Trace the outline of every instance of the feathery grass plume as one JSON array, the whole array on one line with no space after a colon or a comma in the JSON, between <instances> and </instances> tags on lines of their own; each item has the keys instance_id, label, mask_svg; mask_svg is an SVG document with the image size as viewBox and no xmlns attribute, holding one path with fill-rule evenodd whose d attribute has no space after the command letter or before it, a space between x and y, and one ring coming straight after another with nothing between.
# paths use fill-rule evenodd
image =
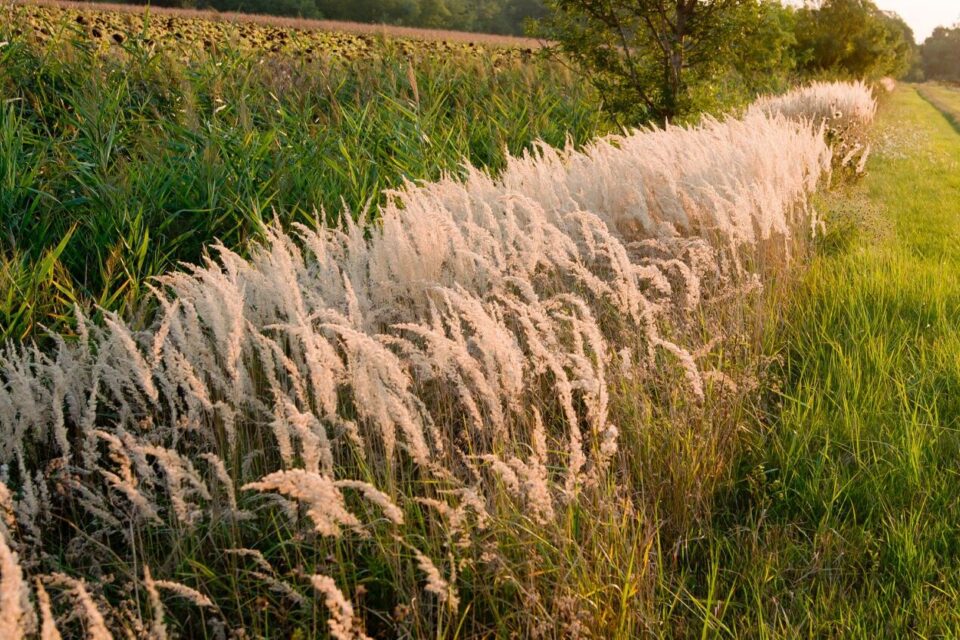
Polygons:
<instances>
[{"instance_id":1,"label":"feathery grass plume","mask_svg":"<svg viewBox=\"0 0 960 640\"><path fill-rule=\"evenodd\" d=\"M395 343L403 350L404 357L409 359L421 381L433 378L447 380L477 432L486 431L488 418L493 424L494 428L503 431L505 427L501 396L499 396L480 365L473 357L462 335L448 336L439 315L435 317L430 326L408 323L394 325L394 329L417 337L408 339L397 339ZM477 402L478 395L483 405Z\"/></svg>"},{"instance_id":2,"label":"feathery grass plume","mask_svg":"<svg viewBox=\"0 0 960 640\"><path fill-rule=\"evenodd\" d=\"M681 366L693 392L698 400L702 401L704 398L703 382L700 371L692 355L675 344L662 339L657 341L656 346L660 347L675 356Z\"/></svg>"},{"instance_id":3,"label":"feathery grass plume","mask_svg":"<svg viewBox=\"0 0 960 640\"><path fill-rule=\"evenodd\" d=\"M227 495L229 511L232 517L237 520L246 519L252 515L241 511L238 506L234 484L234 481L221 458L212 452L200 454L200 457L206 461L213 470L216 476Z\"/></svg>"},{"instance_id":4,"label":"feathery grass plume","mask_svg":"<svg viewBox=\"0 0 960 640\"><path fill-rule=\"evenodd\" d=\"M373 486L366 482L350 480L339 480L334 483L339 488L350 488L358 491L370 502L380 507L386 517L392 522L397 525L404 525L404 518L402 510L394 504L390 497Z\"/></svg>"},{"instance_id":5,"label":"feathery grass plume","mask_svg":"<svg viewBox=\"0 0 960 640\"><path fill-rule=\"evenodd\" d=\"M859 174L863 174L866 168L866 164L870 156L872 148L870 144L867 144L864 149L860 156L858 163L855 168L855 172L859 175Z\"/></svg>"},{"instance_id":6,"label":"feathery grass plume","mask_svg":"<svg viewBox=\"0 0 960 640\"><path fill-rule=\"evenodd\" d=\"M509 493L515 497L522 498L520 482L513 468L508 464L499 459L496 455L489 454L478 457L488 464L490 468L504 485Z\"/></svg>"},{"instance_id":7,"label":"feathery grass plume","mask_svg":"<svg viewBox=\"0 0 960 640\"><path fill-rule=\"evenodd\" d=\"M444 501L432 498L417 498L416 502L435 510L447 523L447 532L451 539L457 541L460 546L467 547L474 533L483 531L488 529L492 518L485 501L478 489L467 488L447 493L448 496L457 496L461 499L456 506L451 505Z\"/></svg>"},{"instance_id":8,"label":"feathery grass plume","mask_svg":"<svg viewBox=\"0 0 960 640\"><path fill-rule=\"evenodd\" d=\"M126 453L124 444L119 437L101 430L95 430L95 435L107 442L110 450L110 457L119 467L119 475L102 467L97 467L97 471L105 478L112 487L124 495L135 508L138 514L146 520L151 521L157 524L163 523L151 501L139 491L137 479L133 471L133 463Z\"/></svg>"},{"instance_id":9,"label":"feathery grass plume","mask_svg":"<svg viewBox=\"0 0 960 640\"><path fill-rule=\"evenodd\" d=\"M358 518L348 511L343 496L334 481L322 474L298 469L273 472L257 482L245 484L242 490L274 491L297 500L307 506L307 514L311 519L317 532L325 536L340 537L343 527L347 527L363 535L362 525Z\"/></svg>"},{"instance_id":10,"label":"feathery grass plume","mask_svg":"<svg viewBox=\"0 0 960 640\"><path fill-rule=\"evenodd\" d=\"M392 460L397 443L397 434L402 435L404 448L414 461L425 467L430 466L431 452L426 440L424 426L427 419L410 390L412 382L401 361L376 338L346 326L327 323L321 327L336 334L346 354L347 370L357 413L363 419L378 427L386 461Z\"/></svg>"},{"instance_id":11,"label":"feathery grass plume","mask_svg":"<svg viewBox=\"0 0 960 640\"><path fill-rule=\"evenodd\" d=\"M299 439L302 457L307 471L320 472L330 475L334 474L334 461L330 442L327 436L326 430L319 420L312 413L299 411L293 403L286 400L283 404L284 410L283 418Z\"/></svg>"},{"instance_id":12,"label":"feathery grass plume","mask_svg":"<svg viewBox=\"0 0 960 640\"><path fill-rule=\"evenodd\" d=\"M61 635L57 627L51 604L50 598L44 587L40 578L36 578L35 583L38 605L40 612L40 640L61 640Z\"/></svg>"},{"instance_id":13,"label":"feathery grass plume","mask_svg":"<svg viewBox=\"0 0 960 640\"><path fill-rule=\"evenodd\" d=\"M68 588L72 591L76 604L76 610L82 617L85 623L85 630L89 640L113 640L113 636L108 629L106 622L96 602L88 591L84 580L74 578L58 572L50 574L47 578L51 583Z\"/></svg>"},{"instance_id":14,"label":"feathery grass plume","mask_svg":"<svg viewBox=\"0 0 960 640\"><path fill-rule=\"evenodd\" d=\"M209 598L198 591L178 582L166 580L152 580L155 588L164 590L184 599L201 608L215 608L214 604Z\"/></svg>"},{"instance_id":15,"label":"feathery grass plume","mask_svg":"<svg viewBox=\"0 0 960 640\"><path fill-rule=\"evenodd\" d=\"M203 516L203 506L191 502L192 496L197 496L208 502L211 498L208 488L193 466L191 460L173 450L157 446L143 445L136 449L137 453L153 457L164 472L169 495L174 512L181 523L191 527L198 523Z\"/></svg>"},{"instance_id":16,"label":"feathery grass plume","mask_svg":"<svg viewBox=\"0 0 960 640\"><path fill-rule=\"evenodd\" d=\"M226 554L249 558L258 566L260 570L250 570L250 575L263 582L272 591L286 598L291 602L300 605L304 604L305 600L302 595L286 582L279 578L275 568L271 565L262 552L256 549L240 548L224 549Z\"/></svg>"},{"instance_id":17,"label":"feathery grass plume","mask_svg":"<svg viewBox=\"0 0 960 640\"><path fill-rule=\"evenodd\" d=\"M328 625L331 636L337 640L368 640L367 636L359 630L354 628L354 611L351 603L340 590L333 579L324 575L317 574L310 577L312 586L325 597L325 605L329 612Z\"/></svg>"},{"instance_id":18,"label":"feathery grass plume","mask_svg":"<svg viewBox=\"0 0 960 640\"><path fill-rule=\"evenodd\" d=\"M33 631L35 624L35 620L32 607L30 603L29 588L25 580L15 552L11 550L6 541L5 536L0 535L0 638L23 638Z\"/></svg>"},{"instance_id":19,"label":"feathery grass plume","mask_svg":"<svg viewBox=\"0 0 960 640\"><path fill-rule=\"evenodd\" d=\"M86 327L81 351L95 348L97 360L73 375L88 392L87 424L94 419L105 386L126 421L163 387L169 405L180 403L175 389L180 389L195 415L209 414L213 393L240 418L259 403L244 354L251 342L264 346L261 330L284 327L297 338L288 357L272 346L277 366L294 379L300 396L307 379L321 416L334 420L338 381L359 394L357 407L372 406L389 451L393 429L399 426L418 461L428 457L419 416L407 399L405 376L389 354L370 342L370 334L387 324L427 321L437 285L476 295L520 281L558 284L556 277L602 296L612 291L653 341L653 304L641 290L656 265L632 263L623 240L705 233L735 247L760 235L791 234L795 206L815 184L827 152L816 134L801 126L755 114L746 121L709 121L692 129L645 130L597 141L583 151L542 149L512 160L497 179L472 170L464 183L447 179L397 192L368 239L352 221L341 230L301 231L298 242L276 231L248 262L223 248L203 266L162 278L155 294L163 307L153 340L144 340L145 357L115 318L104 332ZM35 370L37 355L17 349L5 352L2 369L10 384L0 395L17 398L3 423L4 431L15 428L14 441L44 436L46 424L57 423L39 380L48 378ZM356 360L380 361L384 369L370 380ZM144 399L122 379L137 378ZM335 353L344 347L349 373ZM684 280L693 284L697 269L692 265ZM392 389L398 397L381 399L383 389ZM324 328L313 326L313 318L324 318Z\"/></svg>"},{"instance_id":20,"label":"feathery grass plume","mask_svg":"<svg viewBox=\"0 0 960 640\"><path fill-rule=\"evenodd\" d=\"M12 493L4 482L0 481L0 524L4 528L0 530L0 536L5 535L7 539L11 539L17 528L15 507Z\"/></svg>"},{"instance_id":21,"label":"feathery grass plume","mask_svg":"<svg viewBox=\"0 0 960 640\"><path fill-rule=\"evenodd\" d=\"M76 474L68 473L58 479L64 488L69 491L72 504L86 511L88 515L94 518L101 531L124 531L126 528L119 518L113 513L106 497L84 484Z\"/></svg>"},{"instance_id":22,"label":"feathery grass plume","mask_svg":"<svg viewBox=\"0 0 960 640\"><path fill-rule=\"evenodd\" d=\"M771 116L779 114L795 120L804 120L811 121L818 125L834 121L849 123L869 124L875 117L877 105L869 86L860 80L853 82L815 82L794 89L782 95L762 97L751 105L751 111L759 111Z\"/></svg>"},{"instance_id":23,"label":"feathery grass plume","mask_svg":"<svg viewBox=\"0 0 960 640\"><path fill-rule=\"evenodd\" d=\"M546 524L553 520L555 516L550 488L549 476L545 466L535 458L530 461L524 461L516 457L511 457L507 462L520 484L521 492L526 502L527 507L531 509L531 518L540 524Z\"/></svg>"},{"instance_id":24,"label":"feathery grass plume","mask_svg":"<svg viewBox=\"0 0 960 640\"><path fill-rule=\"evenodd\" d=\"M447 580L443 578L439 570L430 558L417 549L412 547L419 569L425 574L426 580L425 590L436 595L439 601L446 604L454 611L459 608L459 598L455 589Z\"/></svg>"},{"instance_id":25,"label":"feathery grass plume","mask_svg":"<svg viewBox=\"0 0 960 640\"><path fill-rule=\"evenodd\" d=\"M266 573L258 571L251 571L250 575L263 583L272 592L284 598L295 605L301 606L306 603L306 599L291 585L277 576L276 573Z\"/></svg>"},{"instance_id":26,"label":"feathery grass plume","mask_svg":"<svg viewBox=\"0 0 960 640\"><path fill-rule=\"evenodd\" d=\"M23 537L35 540L40 539L42 522L42 518L47 512L46 508L50 502L47 493L45 479L41 471L31 472L26 463L23 452L18 449L16 453L16 460L19 471L20 498L15 501L16 519Z\"/></svg>"},{"instance_id":27,"label":"feathery grass plume","mask_svg":"<svg viewBox=\"0 0 960 640\"><path fill-rule=\"evenodd\" d=\"M165 616L165 609L161 600L159 593L153 580L149 566L144 565L143 570L143 582L148 595L152 617L150 625L150 635L153 640L165 640L169 637L164 618Z\"/></svg>"},{"instance_id":28,"label":"feathery grass plume","mask_svg":"<svg viewBox=\"0 0 960 640\"><path fill-rule=\"evenodd\" d=\"M247 557L251 559L266 572L271 573L275 571L273 567L260 550L255 549L245 548L230 548L228 549L224 549L224 553L243 557Z\"/></svg>"},{"instance_id":29,"label":"feathery grass plume","mask_svg":"<svg viewBox=\"0 0 960 640\"><path fill-rule=\"evenodd\" d=\"M140 346L136 344L128 328L115 314L105 314L104 319L106 326L110 329L109 334L112 339L106 344L111 348L118 349L113 361L117 364L128 362L130 367L127 367L128 379L137 380L148 398L155 404L159 397L159 393L152 379L151 368L141 352Z\"/></svg>"}]
</instances>

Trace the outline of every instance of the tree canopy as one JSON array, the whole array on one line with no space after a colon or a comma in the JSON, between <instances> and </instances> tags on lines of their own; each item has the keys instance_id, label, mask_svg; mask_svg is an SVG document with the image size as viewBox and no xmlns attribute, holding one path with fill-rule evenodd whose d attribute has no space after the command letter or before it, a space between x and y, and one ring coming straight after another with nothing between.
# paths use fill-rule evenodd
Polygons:
<instances>
[{"instance_id":1,"label":"tree canopy","mask_svg":"<svg viewBox=\"0 0 960 640\"><path fill-rule=\"evenodd\" d=\"M758 71L791 66L782 56L790 42L788 10L776 3L762 0L547 0L548 15L540 24L540 35L558 43L555 49L586 71L611 108L631 120L672 120L703 106L702 102L719 89L715 85L734 75L754 81Z\"/></svg>"},{"instance_id":2,"label":"tree canopy","mask_svg":"<svg viewBox=\"0 0 960 640\"><path fill-rule=\"evenodd\" d=\"M903 75L910 67L916 47L912 30L898 15L879 10L872 0L826 0L816 4L810 3L798 10L796 18L797 60L799 69L811 75L838 75L860 78Z\"/></svg>"},{"instance_id":3,"label":"tree canopy","mask_svg":"<svg viewBox=\"0 0 960 640\"><path fill-rule=\"evenodd\" d=\"M950 82L960 82L960 25L951 28L945 27L938 27L922 46L920 66L926 79Z\"/></svg>"},{"instance_id":4,"label":"tree canopy","mask_svg":"<svg viewBox=\"0 0 960 640\"><path fill-rule=\"evenodd\" d=\"M880 11L871 0L824 0L794 9L775 0L546 0L549 15L540 22L541 34L559 44L554 48L580 67L595 84L612 110L632 121L669 120L727 106L753 93L774 91L806 77L844 77L871 78L902 75L910 68L916 49L912 31L898 15Z\"/></svg>"}]
</instances>

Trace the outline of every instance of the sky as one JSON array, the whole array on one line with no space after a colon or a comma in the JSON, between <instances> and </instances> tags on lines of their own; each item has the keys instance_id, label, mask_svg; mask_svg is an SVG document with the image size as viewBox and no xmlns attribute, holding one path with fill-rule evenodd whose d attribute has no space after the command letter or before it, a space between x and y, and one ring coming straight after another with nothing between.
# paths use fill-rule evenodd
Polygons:
<instances>
[{"instance_id":1,"label":"sky","mask_svg":"<svg viewBox=\"0 0 960 640\"><path fill-rule=\"evenodd\" d=\"M960 0L875 0L876 5L882 9L896 12L913 28L917 42L922 43L932 32L936 26L951 26L960 21Z\"/></svg>"}]
</instances>

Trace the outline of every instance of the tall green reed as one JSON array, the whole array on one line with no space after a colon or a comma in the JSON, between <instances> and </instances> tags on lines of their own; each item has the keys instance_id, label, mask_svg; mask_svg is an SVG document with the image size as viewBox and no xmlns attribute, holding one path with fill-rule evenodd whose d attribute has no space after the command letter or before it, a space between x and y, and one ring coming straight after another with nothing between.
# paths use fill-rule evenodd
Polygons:
<instances>
[{"instance_id":1,"label":"tall green reed","mask_svg":"<svg viewBox=\"0 0 960 640\"><path fill-rule=\"evenodd\" d=\"M161 48L135 32L108 53L89 45L65 24L57 36L41 43L18 35L14 20L0 28L0 87L0 227L3 231L0 271L0 338L39 336L41 325L69 332L73 304L128 313L137 306L149 279L182 262L200 260L205 246L217 240L240 252L275 218L284 223L335 224L342 214L355 215L384 201L385 192L408 181L434 180L446 173L459 173L467 163L497 171L507 152L517 154L539 138L558 146L570 138L576 145L608 130L595 95L564 68L540 61L492 60L465 54L442 59L428 54L410 56L390 41L379 41L377 54L360 59L280 57L226 47L188 55Z\"/></svg>"}]
</instances>

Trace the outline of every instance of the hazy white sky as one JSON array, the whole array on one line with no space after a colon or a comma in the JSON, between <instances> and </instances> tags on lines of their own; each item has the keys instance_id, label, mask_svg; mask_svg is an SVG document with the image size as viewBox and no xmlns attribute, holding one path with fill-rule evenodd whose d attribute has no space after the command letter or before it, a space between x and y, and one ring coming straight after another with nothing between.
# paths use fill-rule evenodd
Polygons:
<instances>
[{"instance_id":1,"label":"hazy white sky","mask_svg":"<svg viewBox=\"0 0 960 640\"><path fill-rule=\"evenodd\" d=\"M913 28L917 42L921 44L937 25L950 26L960 21L960 0L875 0L877 6L884 10L896 11Z\"/></svg>"}]
</instances>

